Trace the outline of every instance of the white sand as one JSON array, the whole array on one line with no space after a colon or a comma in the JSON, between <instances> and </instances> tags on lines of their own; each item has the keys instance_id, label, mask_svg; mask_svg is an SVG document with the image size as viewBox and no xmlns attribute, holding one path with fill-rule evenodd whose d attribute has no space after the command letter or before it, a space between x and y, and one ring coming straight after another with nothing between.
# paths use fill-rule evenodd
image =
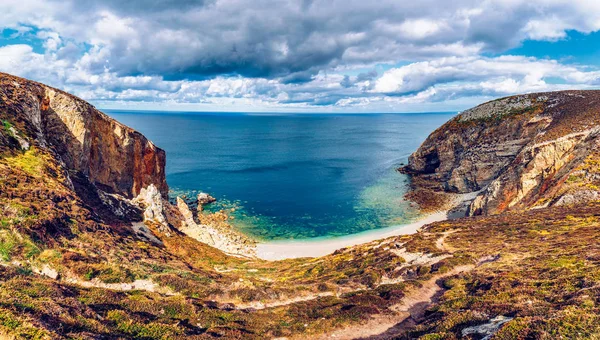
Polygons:
<instances>
[{"instance_id":1,"label":"white sand","mask_svg":"<svg viewBox=\"0 0 600 340\"><path fill-rule=\"evenodd\" d=\"M263 243L257 244L257 257L267 260L278 260L303 257L316 257L326 255L334 252L335 250L393 236L411 234L416 232L423 226L435 222L442 221L447 219L447 212L443 211L428 215L421 219L411 224L392 226L388 227L335 238L317 238L309 240L295 241L294 240Z\"/></svg>"}]
</instances>

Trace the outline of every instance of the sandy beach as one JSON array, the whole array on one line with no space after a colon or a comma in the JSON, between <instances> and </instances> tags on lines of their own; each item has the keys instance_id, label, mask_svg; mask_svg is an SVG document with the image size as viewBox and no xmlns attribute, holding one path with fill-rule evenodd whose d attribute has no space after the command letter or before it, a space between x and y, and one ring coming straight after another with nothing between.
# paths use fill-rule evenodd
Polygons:
<instances>
[{"instance_id":1,"label":"sandy beach","mask_svg":"<svg viewBox=\"0 0 600 340\"><path fill-rule=\"evenodd\" d=\"M403 235L415 233L423 226L430 223L447 220L447 211L441 211L425 216L419 220L409 224L393 226L340 237L331 238L317 238L309 240L293 241L295 240L264 243L257 244L257 256L262 259L269 260L278 260L303 257L316 257L329 254L339 249L393 236Z\"/></svg>"}]
</instances>

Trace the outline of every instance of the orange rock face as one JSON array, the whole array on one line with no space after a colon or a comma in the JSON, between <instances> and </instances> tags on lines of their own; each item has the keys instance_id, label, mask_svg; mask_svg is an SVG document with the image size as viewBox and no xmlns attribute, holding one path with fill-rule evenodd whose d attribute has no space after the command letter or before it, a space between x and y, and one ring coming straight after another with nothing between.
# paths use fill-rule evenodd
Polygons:
<instances>
[{"instance_id":1,"label":"orange rock face","mask_svg":"<svg viewBox=\"0 0 600 340\"><path fill-rule=\"evenodd\" d=\"M131 198L139 194L141 189L151 184L155 185L163 196L167 196L168 188L165 177L165 152L157 147L140 133L112 119L88 103L74 96L39 83L0 73L0 109L4 115L31 139L41 146L50 148L59 155L69 171L76 171L87 177L90 182L106 192L119 194Z\"/></svg>"}]
</instances>

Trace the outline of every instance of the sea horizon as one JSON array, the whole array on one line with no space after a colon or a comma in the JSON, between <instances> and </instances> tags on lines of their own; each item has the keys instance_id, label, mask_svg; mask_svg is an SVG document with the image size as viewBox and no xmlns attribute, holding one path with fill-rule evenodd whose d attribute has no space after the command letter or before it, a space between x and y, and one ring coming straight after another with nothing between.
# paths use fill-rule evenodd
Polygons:
<instances>
[{"instance_id":1,"label":"sea horizon","mask_svg":"<svg viewBox=\"0 0 600 340\"><path fill-rule=\"evenodd\" d=\"M228 111L178 110L162 110L154 109L150 110L142 109L111 109L98 107L98 110L106 113L111 112L149 113L167 113L190 114L223 115L269 115L280 116L311 115L319 116L324 115L338 115L342 116L357 115L363 116L366 115L389 115L432 114L458 114L464 110L427 111L403 112L343 112L295 111Z\"/></svg>"}]
</instances>

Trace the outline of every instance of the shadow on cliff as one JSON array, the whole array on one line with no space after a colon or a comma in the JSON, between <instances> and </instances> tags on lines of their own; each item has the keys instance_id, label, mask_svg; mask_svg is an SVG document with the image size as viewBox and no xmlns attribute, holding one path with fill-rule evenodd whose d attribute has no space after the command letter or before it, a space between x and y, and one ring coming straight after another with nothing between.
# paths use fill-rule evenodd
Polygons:
<instances>
[{"instance_id":1,"label":"shadow on cliff","mask_svg":"<svg viewBox=\"0 0 600 340\"><path fill-rule=\"evenodd\" d=\"M42 125L48 147L56 153L64 164L65 170L71 181L76 194L80 199L83 205L93 213L92 218L98 222L106 223L112 226L119 226L128 225L132 222L142 221L142 211L136 207L126 204L110 195L100 193L97 185L91 181L85 169L89 164L88 154L100 151L93 149L91 145L83 144L71 131L56 112L49 106L47 100L43 100L41 111ZM102 186L102 190L109 194L113 193L108 186ZM84 138L85 144L90 138Z\"/></svg>"}]
</instances>

